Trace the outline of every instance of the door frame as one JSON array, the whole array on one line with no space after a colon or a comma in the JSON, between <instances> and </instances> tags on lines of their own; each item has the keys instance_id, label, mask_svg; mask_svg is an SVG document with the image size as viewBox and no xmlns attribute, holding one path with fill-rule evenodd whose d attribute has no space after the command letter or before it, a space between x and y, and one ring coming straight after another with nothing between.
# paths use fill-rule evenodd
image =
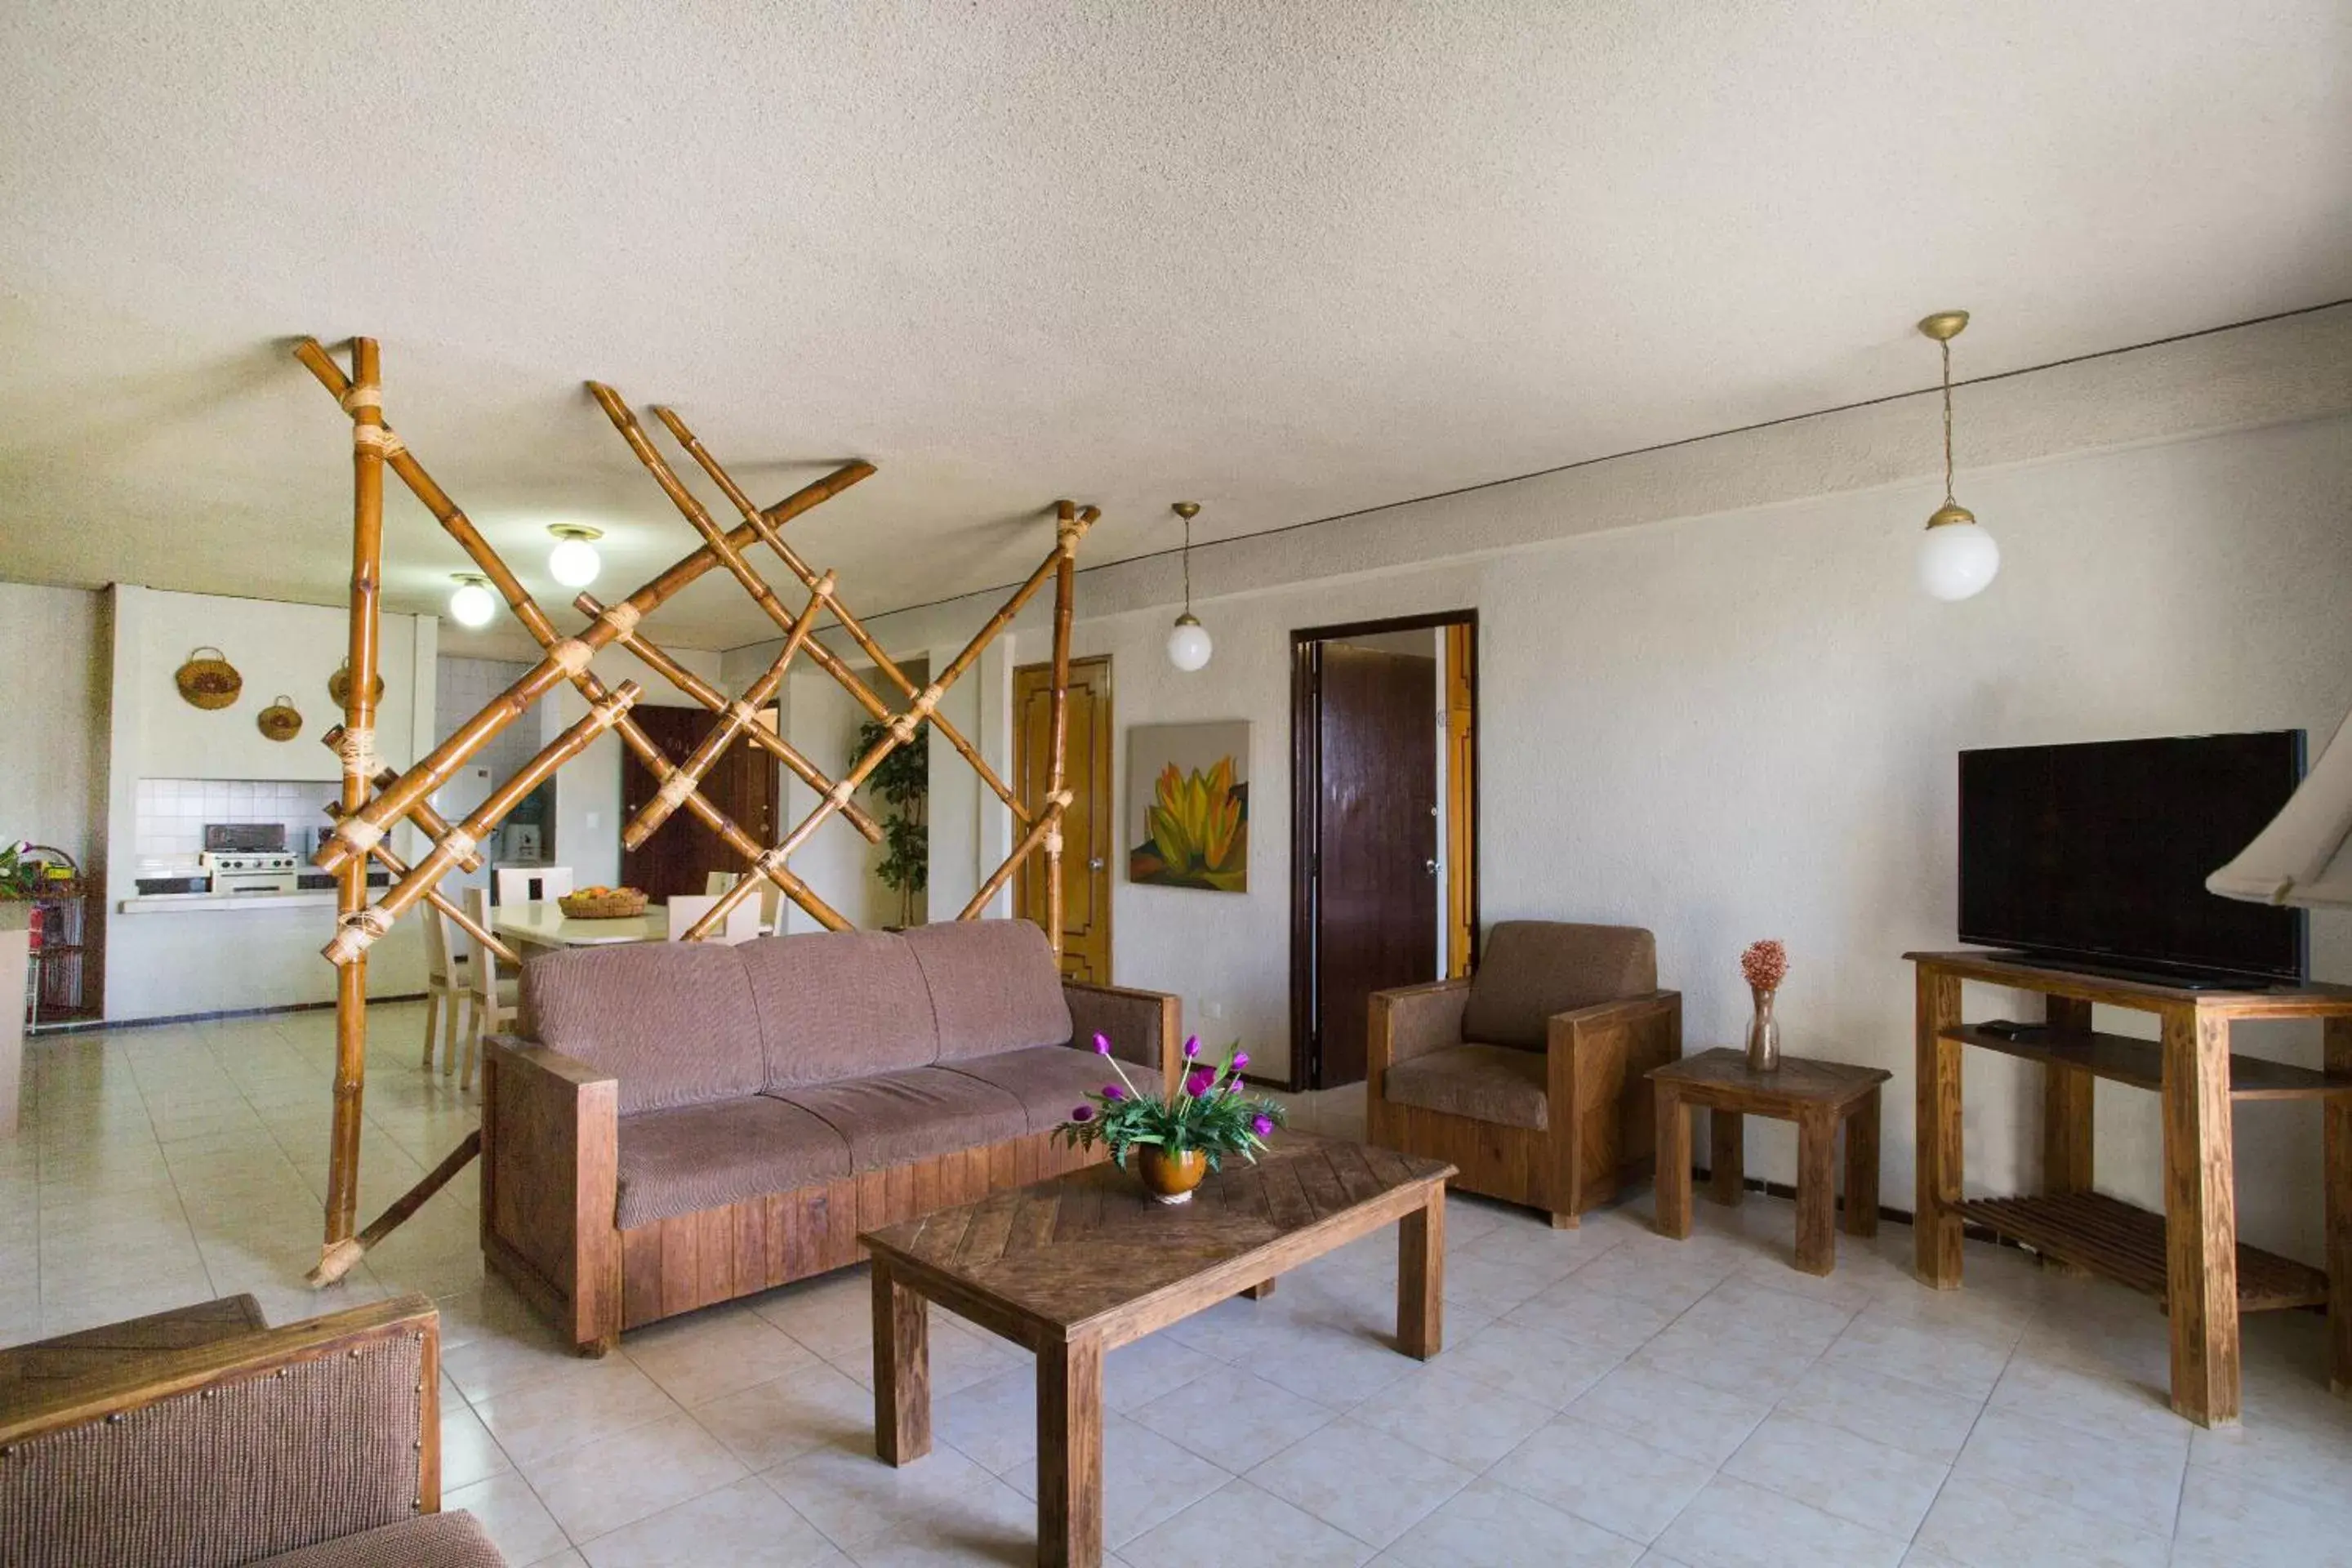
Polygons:
<instances>
[{"instance_id":1,"label":"door frame","mask_svg":"<svg viewBox=\"0 0 2352 1568\"><path fill-rule=\"evenodd\" d=\"M1465 840L1470 857L1465 880L1474 962L1478 923L1478 871L1479 796L1483 787L1482 729L1478 721L1478 611L1471 608L1294 629L1291 633L1290 1058L1286 1090L1301 1093L1310 1088L1320 1070L1319 1041L1314 1030L1315 846L1319 842L1320 767L1318 655L1321 643L1347 637L1460 626L1470 627L1465 674L1471 701L1471 773ZM1441 656L1438 685L1444 693L1447 672ZM1454 793L1450 777L1446 805Z\"/></svg>"}]
</instances>

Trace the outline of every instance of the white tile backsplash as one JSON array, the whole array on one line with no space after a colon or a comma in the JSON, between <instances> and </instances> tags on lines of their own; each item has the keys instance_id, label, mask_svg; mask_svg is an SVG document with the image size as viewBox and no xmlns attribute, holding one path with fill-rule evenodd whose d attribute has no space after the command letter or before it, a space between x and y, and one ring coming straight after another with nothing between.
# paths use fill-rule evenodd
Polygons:
<instances>
[{"instance_id":1,"label":"white tile backsplash","mask_svg":"<svg viewBox=\"0 0 2352 1568\"><path fill-rule=\"evenodd\" d=\"M209 823L278 823L286 825L289 847L298 850L312 839L312 830L327 822L321 807L338 795L336 784L315 781L142 779L137 782L135 796L137 855L142 859L192 860L203 848L203 827Z\"/></svg>"}]
</instances>

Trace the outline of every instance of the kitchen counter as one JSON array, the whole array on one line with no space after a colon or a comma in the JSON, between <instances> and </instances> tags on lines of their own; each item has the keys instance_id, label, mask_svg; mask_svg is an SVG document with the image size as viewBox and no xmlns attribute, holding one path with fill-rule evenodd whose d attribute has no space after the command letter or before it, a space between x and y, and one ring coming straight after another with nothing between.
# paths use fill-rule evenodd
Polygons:
<instances>
[{"instance_id":1,"label":"kitchen counter","mask_svg":"<svg viewBox=\"0 0 2352 1568\"><path fill-rule=\"evenodd\" d=\"M282 892L229 893L197 892L142 895L120 900L116 907L123 914L190 913L245 910L279 910L292 908L334 909L338 894L331 889ZM370 882L372 891L389 885L380 874Z\"/></svg>"}]
</instances>

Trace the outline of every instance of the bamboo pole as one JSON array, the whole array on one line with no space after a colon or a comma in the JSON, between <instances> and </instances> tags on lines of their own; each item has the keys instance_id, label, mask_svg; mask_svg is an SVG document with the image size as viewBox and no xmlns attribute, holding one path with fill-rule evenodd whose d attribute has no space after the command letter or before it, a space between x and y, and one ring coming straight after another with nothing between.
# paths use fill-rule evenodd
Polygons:
<instances>
[{"instance_id":1,"label":"bamboo pole","mask_svg":"<svg viewBox=\"0 0 2352 1568\"><path fill-rule=\"evenodd\" d=\"M500 961L520 966L520 955L436 888L426 890L425 900ZM400 856L381 842L373 847L370 854L396 879L408 875L412 868ZM331 819L340 816L340 806L331 804L324 809ZM456 862L462 868L464 861Z\"/></svg>"},{"instance_id":2,"label":"bamboo pole","mask_svg":"<svg viewBox=\"0 0 2352 1568\"><path fill-rule=\"evenodd\" d=\"M1056 567L1056 563L1074 554L1076 543L1100 512L1089 506L1059 526L1055 549L961 651L940 676L916 696L907 710L889 718L884 733L761 862L786 860L828 817L835 813L891 752L908 742L948 690L976 661L983 648L1008 625ZM728 889L685 935L696 941L722 927L729 914L748 896L748 882Z\"/></svg>"},{"instance_id":3,"label":"bamboo pole","mask_svg":"<svg viewBox=\"0 0 2352 1568\"><path fill-rule=\"evenodd\" d=\"M477 1127L436 1168L392 1205L355 1237L347 1238L328 1247L319 1264L305 1278L315 1288L338 1282L373 1247L411 1216L479 1152L482 1134Z\"/></svg>"},{"instance_id":4,"label":"bamboo pole","mask_svg":"<svg viewBox=\"0 0 2352 1568\"><path fill-rule=\"evenodd\" d=\"M506 564L387 426L383 427L383 453L395 473L485 573L541 645L556 658L592 708L610 694L586 668L586 658L708 572L721 558L709 541L600 616L576 640L562 637ZM380 834L411 805L438 788L443 779L425 775L426 763L420 763L360 815L337 825L337 831L313 862L332 870L354 854L359 838ZM781 525L875 473L872 464L852 462L798 490L762 514L772 526ZM302 339L294 346L293 354L340 400L352 384L315 339ZM633 751L650 761L659 749L625 715L619 731ZM464 747L461 756L440 760L444 770L452 770L512 719L511 713ZM756 540L758 532L748 523L721 540L738 551ZM397 810L386 808L386 796L396 796ZM481 718L501 706L495 700Z\"/></svg>"},{"instance_id":5,"label":"bamboo pole","mask_svg":"<svg viewBox=\"0 0 2352 1568\"><path fill-rule=\"evenodd\" d=\"M973 921L1036 847L1050 836L1057 837L1063 815L1073 797L1066 792L1057 792L1050 795L1033 826L1006 859L995 869L958 915L958 921Z\"/></svg>"},{"instance_id":6,"label":"bamboo pole","mask_svg":"<svg viewBox=\"0 0 2352 1568\"><path fill-rule=\"evenodd\" d=\"M671 682L674 687L712 712L721 714L730 711L730 700L640 633L631 632L618 637L619 644ZM834 781L775 731L753 722L744 731L752 742L774 756L812 789L821 794L830 789ZM845 818L870 843L880 844L883 831L870 815L853 802L844 809ZM574 600L575 608L592 617L602 614L603 606L593 595L583 593Z\"/></svg>"},{"instance_id":7,"label":"bamboo pole","mask_svg":"<svg viewBox=\"0 0 2352 1568\"><path fill-rule=\"evenodd\" d=\"M730 499L771 548L805 585L814 585L815 574L767 521L758 506L707 449L674 409L657 405L653 410L670 433ZM945 716L934 713L929 721L974 770L984 784L996 794L1025 826L1031 815L1017 795L987 763L974 745ZM836 595L827 600L834 619L878 668L905 696L915 696L919 689L911 679L894 662Z\"/></svg>"},{"instance_id":8,"label":"bamboo pole","mask_svg":"<svg viewBox=\"0 0 2352 1568\"><path fill-rule=\"evenodd\" d=\"M1066 751L1068 725L1068 695L1074 586L1074 548L1061 548L1060 539L1077 527L1074 504L1064 500L1057 507L1057 547L1055 557L1055 592L1052 642L1047 793L1050 797L1066 800ZM1052 951L1058 961L1064 947L1065 903L1062 860L1063 840L1057 810L1054 827L1044 836L1045 912L1045 930Z\"/></svg>"},{"instance_id":9,"label":"bamboo pole","mask_svg":"<svg viewBox=\"0 0 2352 1568\"><path fill-rule=\"evenodd\" d=\"M738 700L712 726L686 762L675 771L622 832L624 847L635 850L669 817L688 792L694 791L725 751L746 728L757 728L753 716L771 699L815 625L817 615L830 593L835 580L829 572L814 587L803 613L796 619L780 654Z\"/></svg>"},{"instance_id":10,"label":"bamboo pole","mask_svg":"<svg viewBox=\"0 0 2352 1568\"><path fill-rule=\"evenodd\" d=\"M447 822L428 802L419 802L408 815L407 820L429 839L438 837L447 831ZM335 725L323 734L320 741L331 751L340 752L345 732L342 726ZM388 766L379 770L371 783L373 787L381 789L397 779L398 771ZM482 869L483 861L477 852L458 862L460 868L469 872ZM339 806L329 812L331 816L340 814Z\"/></svg>"},{"instance_id":11,"label":"bamboo pole","mask_svg":"<svg viewBox=\"0 0 2352 1568\"><path fill-rule=\"evenodd\" d=\"M349 679L345 700L341 800L347 812L364 805L374 768L373 729L379 646L383 468L380 356L376 342L361 336L352 341L352 383L341 400L352 418L353 510L347 647ZM339 967L337 982L336 1051L323 1245L330 1249L351 1237L355 1225L366 1042L366 971L363 954ZM357 920L367 900L366 864L364 858L341 867L337 880L338 920Z\"/></svg>"},{"instance_id":12,"label":"bamboo pole","mask_svg":"<svg viewBox=\"0 0 2352 1568\"><path fill-rule=\"evenodd\" d=\"M587 746L635 701L641 690L634 681L624 681L607 700L589 711L491 793L473 813L435 844L431 851L374 904L342 919L333 940L321 950L331 962L348 968L363 962L365 952L450 868L551 773Z\"/></svg>"}]
</instances>

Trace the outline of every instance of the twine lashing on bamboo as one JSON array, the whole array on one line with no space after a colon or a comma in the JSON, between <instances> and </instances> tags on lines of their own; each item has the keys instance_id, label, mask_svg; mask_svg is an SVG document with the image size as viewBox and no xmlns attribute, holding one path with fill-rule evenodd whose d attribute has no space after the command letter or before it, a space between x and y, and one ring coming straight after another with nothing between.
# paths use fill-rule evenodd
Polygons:
<instances>
[{"instance_id":1,"label":"twine lashing on bamboo","mask_svg":"<svg viewBox=\"0 0 2352 1568\"><path fill-rule=\"evenodd\" d=\"M593 658L593 649L579 638L564 638L548 648L547 655L568 677L576 676L588 668Z\"/></svg>"},{"instance_id":2,"label":"twine lashing on bamboo","mask_svg":"<svg viewBox=\"0 0 2352 1568\"><path fill-rule=\"evenodd\" d=\"M642 617L642 612L628 601L625 600L604 608L598 617L600 621L612 628L616 638L625 638L633 635Z\"/></svg>"},{"instance_id":3,"label":"twine lashing on bamboo","mask_svg":"<svg viewBox=\"0 0 2352 1568\"><path fill-rule=\"evenodd\" d=\"M375 748L373 727L346 727L333 747L347 771L372 780L383 767Z\"/></svg>"},{"instance_id":4,"label":"twine lashing on bamboo","mask_svg":"<svg viewBox=\"0 0 2352 1568\"><path fill-rule=\"evenodd\" d=\"M378 384L368 383L353 383L337 399L346 412L355 413L362 408L380 409L382 405L381 389Z\"/></svg>"}]
</instances>

